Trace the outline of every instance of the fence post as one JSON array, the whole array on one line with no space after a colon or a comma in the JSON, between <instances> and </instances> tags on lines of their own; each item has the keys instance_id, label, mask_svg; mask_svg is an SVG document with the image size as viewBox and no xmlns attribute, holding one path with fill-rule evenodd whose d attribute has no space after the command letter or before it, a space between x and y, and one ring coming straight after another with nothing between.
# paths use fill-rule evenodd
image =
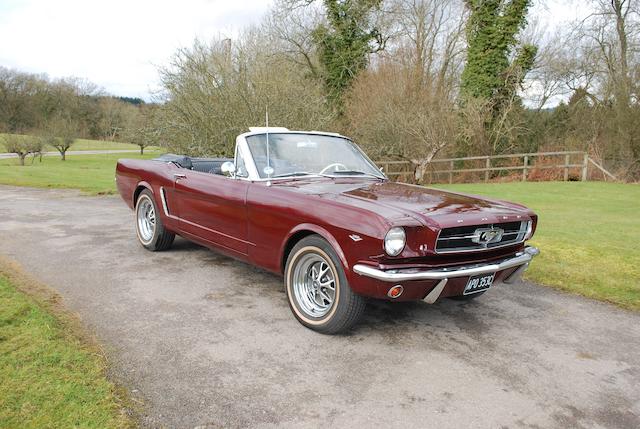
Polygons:
<instances>
[{"instance_id":1,"label":"fence post","mask_svg":"<svg viewBox=\"0 0 640 429\"><path fill-rule=\"evenodd\" d=\"M454 163L453 159L450 163L449 180L449 184L452 184L453 182L453 175Z\"/></svg>"},{"instance_id":2,"label":"fence post","mask_svg":"<svg viewBox=\"0 0 640 429\"><path fill-rule=\"evenodd\" d=\"M523 182L527 180L527 173L528 159L528 155L525 155L524 158L523 165L522 180Z\"/></svg>"},{"instance_id":3,"label":"fence post","mask_svg":"<svg viewBox=\"0 0 640 429\"><path fill-rule=\"evenodd\" d=\"M568 155L565 155L564 175L564 181L568 181L569 177L569 166L568 168L570 161L570 155L566 154Z\"/></svg>"},{"instance_id":4,"label":"fence post","mask_svg":"<svg viewBox=\"0 0 640 429\"><path fill-rule=\"evenodd\" d=\"M489 181L490 172L491 162L490 163L491 158L488 156L487 155L485 166L487 170L485 172L485 183Z\"/></svg>"},{"instance_id":5,"label":"fence post","mask_svg":"<svg viewBox=\"0 0 640 429\"><path fill-rule=\"evenodd\" d=\"M583 156L582 175L581 181L586 181L587 179L587 175L588 163L589 157L587 152L585 152Z\"/></svg>"}]
</instances>

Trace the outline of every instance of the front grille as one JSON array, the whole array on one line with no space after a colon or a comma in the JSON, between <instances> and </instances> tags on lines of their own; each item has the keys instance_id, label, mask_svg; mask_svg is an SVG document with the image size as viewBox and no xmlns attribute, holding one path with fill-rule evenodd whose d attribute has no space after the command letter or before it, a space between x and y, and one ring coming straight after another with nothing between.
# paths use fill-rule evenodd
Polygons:
<instances>
[{"instance_id":1,"label":"front grille","mask_svg":"<svg viewBox=\"0 0 640 429\"><path fill-rule=\"evenodd\" d=\"M529 221L518 221L516 222L511 222L481 225L463 226L442 229L438 237L435 249L437 253L457 252L490 249L497 248L520 243L524 241L529 225Z\"/></svg>"}]
</instances>

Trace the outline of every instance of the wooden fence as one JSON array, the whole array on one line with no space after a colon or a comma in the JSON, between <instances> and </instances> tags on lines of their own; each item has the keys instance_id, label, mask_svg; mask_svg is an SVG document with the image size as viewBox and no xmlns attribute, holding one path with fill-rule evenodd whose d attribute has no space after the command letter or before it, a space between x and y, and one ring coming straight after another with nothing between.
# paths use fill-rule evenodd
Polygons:
<instances>
[{"instance_id":1,"label":"wooden fence","mask_svg":"<svg viewBox=\"0 0 640 429\"><path fill-rule=\"evenodd\" d=\"M454 183L455 179L463 173L468 181L469 177L475 182L482 181L487 182L497 176L503 176L513 172L517 172L522 181L527 181L531 171L552 170L561 172L564 181L573 180L580 180L585 181L589 179L589 166L595 167L604 180L610 179L615 181L617 178L589 156L587 152L569 151L562 152L546 152L466 157L458 158L435 159L430 162L421 182L428 183ZM417 163L409 161L378 161L377 165L381 167L387 176L394 180L412 182L416 181L415 175ZM476 164L469 168L468 163Z\"/></svg>"}]
</instances>

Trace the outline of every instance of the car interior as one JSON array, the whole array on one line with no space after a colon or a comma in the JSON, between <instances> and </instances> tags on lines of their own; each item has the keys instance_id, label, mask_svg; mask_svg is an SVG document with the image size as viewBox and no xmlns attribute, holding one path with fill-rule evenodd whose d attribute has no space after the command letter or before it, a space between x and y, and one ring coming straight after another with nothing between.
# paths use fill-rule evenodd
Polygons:
<instances>
[{"instance_id":1,"label":"car interior","mask_svg":"<svg viewBox=\"0 0 640 429\"><path fill-rule=\"evenodd\" d=\"M184 155L166 154L154 159L156 161L167 162L171 162L183 168L196 171L219 175L224 175L222 172L221 167L223 163L228 161L233 162L233 158L194 158Z\"/></svg>"},{"instance_id":2,"label":"car interior","mask_svg":"<svg viewBox=\"0 0 640 429\"><path fill-rule=\"evenodd\" d=\"M227 161L234 162L234 158L197 158L184 155L166 154L154 159L155 161L166 162L171 162L180 167L191 170L218 175L224 175L221 170L222 164ZM283 160L272 157L270 163L276 170L279 174L297 171L301 171L302 168L286 160ZM262 170L267 163L265 157L258 157L256 160L257 167Z\"/></svg>"}]
</instances>

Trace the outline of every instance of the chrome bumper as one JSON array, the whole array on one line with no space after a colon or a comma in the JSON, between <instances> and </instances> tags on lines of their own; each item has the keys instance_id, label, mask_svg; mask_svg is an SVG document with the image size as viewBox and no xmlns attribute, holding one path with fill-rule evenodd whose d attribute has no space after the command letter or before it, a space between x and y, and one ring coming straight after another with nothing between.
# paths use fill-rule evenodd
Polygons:
<instances>
[{"instance_id":1,"label":"chrome bumper","mask_svg":"<svg viewBox=\"0 0 640 429\"><path fill-rule=\"evenodd\" d=\"M539 249L528 245L522 252L518 252L514 257L504 260L500 263L488 264L479 264L463 267L443 268L431 270L392 270L384 271L367 265L359 264L354 265L353 269L357 274L369 277L386 282L399 282L419 280L444 280L459 277L465 277L492 273L519 266L520 268L513 273L506 279L502 282L509 283L514 282L528 266L532 259L539 254Z\"/></svg>"}]
</instances>

